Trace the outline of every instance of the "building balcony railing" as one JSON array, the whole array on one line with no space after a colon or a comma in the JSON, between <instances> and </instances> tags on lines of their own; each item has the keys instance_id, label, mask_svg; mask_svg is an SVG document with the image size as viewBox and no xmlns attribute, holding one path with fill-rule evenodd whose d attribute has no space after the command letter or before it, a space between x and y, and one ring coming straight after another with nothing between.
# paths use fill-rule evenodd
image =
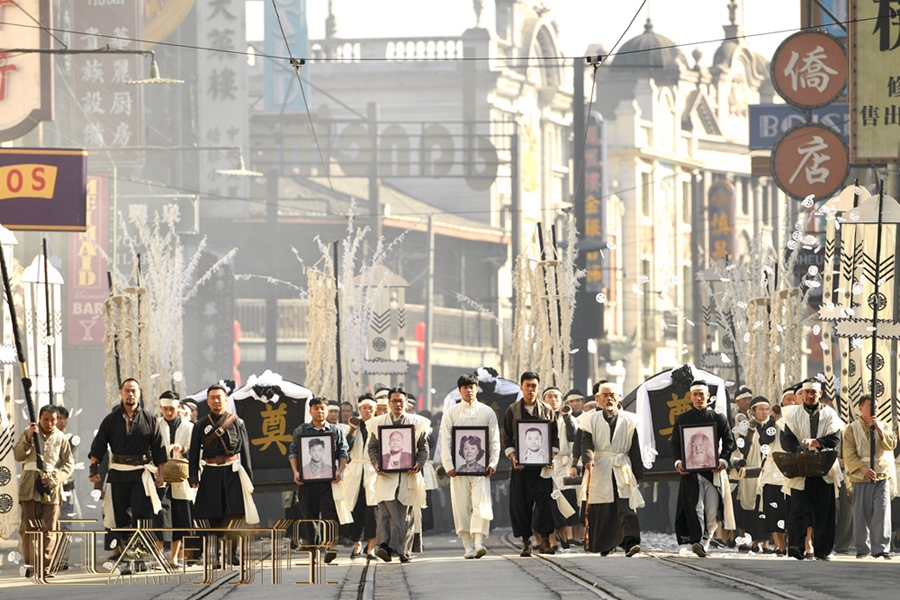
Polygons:
<instances>
[{"instance_id":1,"label":"building balcony railing","mask_svg":"<svg viewBox=\"0 0 900 600\"><path fill-rule=\"evenodd\" d=\"M408 61L441 59L446 60L460 60L463 55L463 41L459 38L413 37L415 38L373 38L321 40L313 41L311 48L312 61L318 58L351 62L360 62L362 58L383 58L389 61Z\"/></svg>"}]
</instances>

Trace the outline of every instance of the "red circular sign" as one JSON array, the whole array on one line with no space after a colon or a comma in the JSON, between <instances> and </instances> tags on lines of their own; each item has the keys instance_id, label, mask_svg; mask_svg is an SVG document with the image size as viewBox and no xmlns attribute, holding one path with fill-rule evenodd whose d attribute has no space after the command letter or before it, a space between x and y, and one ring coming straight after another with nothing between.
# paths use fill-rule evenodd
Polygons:
<instances>
[{"instance_id":1,"label":"red circular sign","mask_svg":"<svg viewBox=\"0 0 900 600\"><path fill-rule=\"evenodd\" d=\"M781 43L776 51L770 66L772 81L779 94L789 103L800 108L816 108L824 106L835 100L842 92L846 85L848 76L848 63L845 49L837 39L824 32L799 32L789 37Z\"/></svg>"},{"instance_id":2,"label":"red circular sign","mask_svg":"<svg viewBox=\"0 0 900 600\"><path fill-rule=\"evenodd\" d=\"M772 153L772 169L776 182L783 191L794 198L802 199L811 194L820 199L831 196L842 187L849 171L849 160L848 151L841 138L834 130L820 124L809 124L796 127L786 132L776 145Z\"/></svg>"}]
</instances>

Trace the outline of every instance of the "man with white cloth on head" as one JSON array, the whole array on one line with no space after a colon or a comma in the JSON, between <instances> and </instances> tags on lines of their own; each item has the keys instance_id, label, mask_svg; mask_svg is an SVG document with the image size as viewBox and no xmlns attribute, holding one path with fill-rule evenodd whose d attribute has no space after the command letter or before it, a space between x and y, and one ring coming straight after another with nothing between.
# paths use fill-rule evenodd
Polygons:
<instances>
[{"instance_id":1,"label":"man with white cloth on head","mask_svg":"<svg viewBox=\"0 0 900 600\"><path fill-rule=\"evenodd\" d=\"M119 392L122 401L102 421L93 440L89 454L90 464L89 470L91 483L100 484L99 466L107 451L111 453L103 508L104 524L107 528L135 528L138 520L150 520L162 509L156 488L164 486L164 465L167 460L166 446L159 429L157 420L140 405L141 387L135 379L129 378L122 383ZM117 539L120 544L127 540Z\"/></svg>"},{"instance_id":2,"label":"man with white cloth on head","mask_svg":"<svg viewBox=\"0 0 900 600\"><path fill-rule=\"evenodd\" d=\"M455 529L463 543L465 559L482 558L487 552L484 544L493 516L490 486L490 477L496 469L500 454L500 435L498 421L494 410L477 400L478 378L473 374L464 374L458 378L457 384L462 401L449 408L444 414L441 424L441 461L449 477ZM453 427L488 427L486 476L472 476L459 473L453 468L456 463L452 451Z\"/></svg>"},{"instance_id":3,"label":"man with white cloth on head","mask_svg":"<svg viewBox=\"0 0 900 600\"><path fill-rule=\"evenodd\" d=\"M725 415L709 407L709 387L705 381L695 379L690 386L691 408L675 418L671 442L672 454L675 468L681 476L676 511L675 527L678 544L690 544L693 552L700 557L706 557L709 543L718 526L718 507L723 503L725 529L734 529L734 517L730 487L725 469L729 466L726 457L730 457L735 447L733 436ZM694 425L714 425L720 445L718 462L715 458L715 449L704 434L698 435L706 444L690 444L695 454L690 457L682 456L684 428ZM711 460L691 460L695 456L708 453ZM688 468L702 465L709 468L695 468L689 471L685 466L685 458L688 463ZM692 439L699 434L689 430Z\"/></svg>"},{"instance_id":4,"label":"man with white cloth on head","mask_svg":"<svg viewBox=\"0 0 900 600\"><path fill-rule=\"evenodd\" d=\"M248 435L243 420L225 410L228 392L224 386L217 384L207 388L207 404L211 413L196 423L193 431L189 455L189 479L191 486L197 490L193 518L208 521L210 527L216 529L227 528L240 521L250 525L259 523L259 518L253 498L252 469ZM238 549L234 546L231 558L232 564L239 564ZM208 555L207 562L214 562L214 558Z\"/></svg>"},{"instance_id":5,"label":"man with white cloth on head","mask_svg":"<svg viewBox=\"0 0 900 600\"><path fill-rule=\"evenodd\" d=\"M808 526L812 525L814 557L818 560L828 560L834 546L836 519L836 508L835 501L840 468L836 459L829 472L823 477L806 477L786 478L783 489L791 498L787 534L789 546L788 555L799 560L805 559L803 544ZM801 401L799 405L787 407L783 410L781 440L784 451L790 453L835 450L840 442L844 423L833 409L818 402L822 394L821 383L811 378L803 381L795 396Z\"/></svg>"},{"instance_id":6,"label":"man with white cloth on head","mask_svg":"<svg viewBox=\"0 0 900 600\"><path fill-rule=\"evenodd\" d=\"M640 527L635 510L645 505L638 487L638 479L644 475L637 430L638 420L636 415L619 409L619 393L615 384L607 382L600 385L598 392L600 410L590 413L588 419L582 422L582 459L585 471L590 473L590 484L588 490L588 552L598 552L605 556L621 544L629 558L640 552Z\"/></svg>"},{"instance_id":7,"label":"man with white cloth on head","mask_svg":"<svg viewBox=\"0 0 900 600\"><path fill-rule=\"evenodd\" d=\"M187 480L187 469L183 469L184 478L178 481L169 481L164 488L158 488L163 510L155 516L154 527L177 530L161 532L158 542L161 546L166 541L171 542L171 561L177 568L183 560L181 553L182 538L192 525L191 508L195 493ZM162 415L158 419L159 429L167 448L168 460L182 460L183 465L187 466L186 459L190 446L194 424L178 415L180 397L175 391L167 390L160 395L159 404Z\"/></svg>"}]
</instances>

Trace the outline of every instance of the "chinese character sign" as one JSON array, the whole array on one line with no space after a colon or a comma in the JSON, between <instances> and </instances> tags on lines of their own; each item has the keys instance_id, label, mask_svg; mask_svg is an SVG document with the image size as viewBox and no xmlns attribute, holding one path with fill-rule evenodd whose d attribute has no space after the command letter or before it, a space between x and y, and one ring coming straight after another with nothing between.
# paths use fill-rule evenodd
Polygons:
<instances>
[{"instance_id":1,"label":"chinese character sign","mask_svg":"<svg viewBox=\"0 0 900 600\"><path fill-rule=\"evenodd\" d=\"M197 2L197 43L205 49L198 53L198 129L202 146L248 148L247 60L245 54L245 3L238 0L217 0ZM229 198L246 198L249 187L246 178L218 174L217 170L235 168L236 154L223 151L206 151L200 153L200 184L202 193L218 198L215 204L216 216L221 218L243 216L247 203L224 201Z\"/></svg>"},{"instance_id":2,"label":"chinese character sign","mask_svg":"<svg viewBox=\"0 0 900 600\"><path fill-rule=\"evenodd\" d=\"M139 55L98 52L74 56L72 61L74 81L72 87L78 107L74 110L78 143L89 148L111 148L143 145L142 87L128 82L144 78L149 67L147 59ZM92 50L108 47L113 50L141 50L142 20L141 4L136 2L117 4L87 2L73 13L73 49ZM115 153L97 152L91 156L92 163L138 164L142 163L142 154L135 152L120 151Z\"/></svg>"},{"instance_id":3,"label":"chinese character sign","mask_svg":"<svg viewBox=\"0 0 900 600\"><path fill-rule=\"evenodd\" d=\"M288 452L294 430L303 423L305 414L305 399L295 399L283 397L277 402L266 402L254 399L241 400L235 401L236 412L245 423L250 441L250 453L255 477L259 471L270 470L288 482L292 479L288 463Z\"/></svg>"},{"instance_id":4,"label":"chinese character sign","mask_svg":"<svg viewBox=\"0 0 900 600\"><path fill-rule=\"evenodd\" d=\"M735 205L735 191L733 185L726 181L720 181L713 184L708 191L708 208L709 254L715 260L720 260L730 256L734 257L735 223L734 219Z\"/></svg>"},{"instance_id":5,"label":"chinese character sign","mask_svg":"<svg viewBox=\"0 0 900 600\"><path fill-rule=\"evenodd\" d=\"M0 50L0 141L14 140L26 134L41 121L52 119L52 58L49 54L27 53L11 53ZM14 2L0 0L0 46L8 48L50 48L49 30L50 24L50 0L18 0ZM35 26L35 18L42 27Z\"/></svg>"},{"instance_id":6,"label":"chinese character sign","mask_svg":"<svg viewBox=\"0 0 900 600\"><path fill-rule=\"evenodd\" d=\"M843 92L847 79L847 65L846 52L838 40L827 33L804 31L790 36L777 49L771 64L772 81L780 95L789 103L800 108L816 108L824 106L835 100Z\"/></svg>"},{"instance_id":7,"label":"chinese character sign","mask_svg":"<svg viewBox=\"0 0 900 600\"><path fill-rule=\"evenodd\" d=\"M851 136L850 155L852 163L881 164L900 161L900 149L897 142L900 131L900 18L900 0L867 0L852 2L849 29L851 48L851 76L850 80Z\"/></svg>"},{"instance_id":8,"label":"chinese character sign","mask_svg":"<svg viewBox=\"0 0 900 600\"><path fill-rule=\"evenodd\" d=\"M833 194L842 187L849 170L849 162L847 150L839 135L833 129L817 124L798 126L785 134L776 146L772 154L772 171L778 184L788 195L801 199L813 193L816 198L825 198Z\"/></svg>"},{"instance_id":9,"label":"chinese character sign","mask_svg":"<svg viewBox=\"0 0 900 600\"><path fill-rule=\"evenodd\" d=\"M588 249L585 255L585 263L586 273L585 290L590 293L601 293L609 284L604 280L605 248L606 237L605 226L605 202L603 186L604 168L602 157L603 146L602 141L602 122L593 115L588 115L588 125L586 133L584 170L585 206L583 246Z\"/></svg>"}]
</instances>

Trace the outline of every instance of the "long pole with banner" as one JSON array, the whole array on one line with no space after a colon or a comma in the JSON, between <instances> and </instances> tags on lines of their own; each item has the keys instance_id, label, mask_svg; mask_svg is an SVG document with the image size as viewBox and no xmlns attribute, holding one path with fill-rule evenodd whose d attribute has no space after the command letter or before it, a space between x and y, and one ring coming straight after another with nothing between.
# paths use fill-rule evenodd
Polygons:
<instances>
[{"instance_id":1,"label":"long pole with banner","mask_svg":"<svg viewBox=\"0 0 900 600\"><path fill-rule=\"evenodd\" d=\"M55 342L52 337L52 325L53 315L51 309L51 299L49 279L49 263L46 238L42 238L42 242L44 281L46 330L47 356L48 398L48 403L52 406L56 406L53 385L53 349Z\"/></svg>"},{"instance_id":2,"label":"long pole with banner","mask_svg":"<svg viewBox=\"0 0 900 600\"><path fill-rule=\"evenodd\" d=\"M0 256L0 269L2 273L3 283L11 320L17 355L22 376L22 382L26 405L31 423L36 423L37 421L32 395L32 382L28 375L28 371L16 314L15 307L5 256ZM40 446L40 435L36 434L31 437L36 457L36 464L39 472L44 473L43 457ZM43 495L49 493L49 489L43 484L41 477L36 477L35 482L35 489Z\"/></svg>"},{"instance_id":3,"label":"long pole with banner","mask_svg":"<svg viewBox=\"0 0 900 600\"><path fill-rule=\"evenodd\" d=\"M876 384L876 374L877 370L876 351L878 339L877 330L878 325L880 282L881 274L880 270L881 264L881 250L883 227L883 211L884 183L882 179L879 186L877 233L876 239L875 262L874 289L872 308L872 343L871 378L871 401L870 405L871 415L877 417L877 400L878 392ZM870 469L875 470L876 425L870 425Z\"/></svg>"}]
</instances>

